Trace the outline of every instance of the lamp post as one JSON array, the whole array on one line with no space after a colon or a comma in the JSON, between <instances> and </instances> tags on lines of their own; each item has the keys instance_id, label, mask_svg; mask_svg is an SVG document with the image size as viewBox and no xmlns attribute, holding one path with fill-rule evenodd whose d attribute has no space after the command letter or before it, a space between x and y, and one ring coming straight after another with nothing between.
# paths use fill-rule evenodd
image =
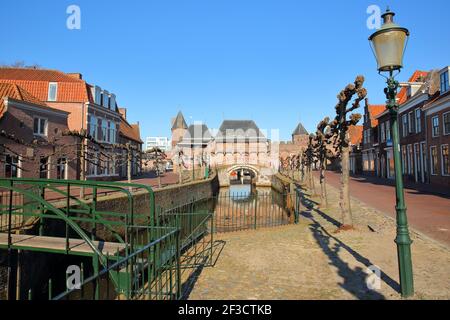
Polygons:
<instances>
[{"instance_id":1,"label":"lamp post","mask_svg":"<svg viewBox=\"0 0 450 320\"><path fill-rule=\"evenodd\" d=\"M373 51L377 61L379 73L388 72L387 82L387 86L384 90L387 100L386 108L389 112L393 144L393 150L395 171L396 193L396 210L397 232L395 241L397 248L399 271L400 285L402 297L408 297L414 295L413 276L411 254L411 239L409 234L403 185L400 152L398 121L398 113L399 105L396 100L396 97L399 84L394 78L394 71L398 71L397 75L403 66L403 56L409 34L408 30L395 24L393 18L395 14L388 9L382 16L384 22L381 28L370 36L369 41L371 42Z\"/></svg>"}]
</instances>

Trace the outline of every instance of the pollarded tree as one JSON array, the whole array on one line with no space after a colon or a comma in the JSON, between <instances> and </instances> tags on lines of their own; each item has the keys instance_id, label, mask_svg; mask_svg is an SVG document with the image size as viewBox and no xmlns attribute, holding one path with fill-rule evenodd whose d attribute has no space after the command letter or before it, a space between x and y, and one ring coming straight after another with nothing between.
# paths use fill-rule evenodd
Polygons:
<instances>
[{"instance_id":1,"label":"pollarded tree","mask_svg":"<svg viewBox=\"0 0 450 320\"><path fill-rule=\"evenodd\" d=\"M350 204L349 182L350 166L349 160L350 146L350 139L348 131L350 126L356 125L361 118L361 114L354 114L350 113L359 108L361 101L367 96L367 90L363 87L364 81L364 77L360 75L356 77L354 83L348 85L337 95L338 102L335 108L336 112L336 116L330 125L331 131L334 141L333 143L341 160L341 179L340 204L342 219L342 224L341 229L353 229L353 222ZM352 105L348 108L348 104L353 100Z\"/></svg>"},{"instance_id":2,"label":"pollarded tree","mask_svg":"<svg viewBox=\"0 0 450 320\"><path fill-rule=\"evenodd\" d=\"M326 188L326 181L325 174L327 158L327 142L329 138L326 136L330 134L326 132L326 131L329 126L329 117L325 117L317 126L315 142L314 147L316 151L319 167L319 179L321 190L320 197L321 195L321 206L328 207L328 202Z\"/></svg>"},{"instance_id":3,"label":"pollarded tree","mask_svg":"<svg viewBox=\"0 0 450 320\"><path fill-rule=\"evenodd\" d=\"M167 156L160 148L154 147L144 153L144 157L146 162L151 161L153 162L153 168L158 178L158 183L160 189L162 185L161 180L161 176L164 170L163 167L166 162Z\"/></svg>"},{"instance_id":4,"label":"pollarded tree","mask_svg":"<svg viewBox=\"0 0 450 320\"><path fill-rule=\"evenodd\" d=\"M315 136L314 134L310 134L309 136L308 143L307 147L304 153L303 162L303 163L306 168L306 175L308 188L312 191L313 196L317 195L313 176L312 172L313 170L313 166L317 163L317 159L316 152L314 145Z\"/></svg>"}]
</instances>

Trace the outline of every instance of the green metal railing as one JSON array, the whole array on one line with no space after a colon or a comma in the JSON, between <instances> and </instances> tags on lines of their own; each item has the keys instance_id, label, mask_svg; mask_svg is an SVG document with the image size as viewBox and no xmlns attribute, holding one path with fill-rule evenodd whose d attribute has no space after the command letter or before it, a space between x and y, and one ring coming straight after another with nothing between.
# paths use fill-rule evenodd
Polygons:
<instances>
[{"instance_id":1,"label":"green metal railing","mask_svg":"<svg viewBox=\"0 0 450 320\"><path fill-rule=\"evenodd\" d=\"M128 299L139 300L171 300L180 299L181 292L179 230L174 228L154 227L134 227L138 229L145 229L147 234L152 234L146 244L136 251L105 267L98 273L86 279L82 279L79 289L70 289L56 296L52 300L124 300ZM114 280L112 274L124 275L118 277L119 286L113 286ZM132 277L126 277L131 273Z\"/></svg>"},{"instance_id":2,"label":"green metal railing","mask_svg":"<svg viewBox=\"0 0 450 320\"><path fill-rule=\"evenodd\" d=\"M7 236L7 241L0 241L0 248L8 249L8 268L11 269L11 262L12 250L25 250L65 254L91 256L93 261L94 274L99 272L100 266L105 267L112 260L119 260L123 257L131 254L144 244L138 242L141 235L130 228L137 222L143 223L148 226L155 226L154 195L150 187L145 185L114 182L74 181L42 179L0 179L0 236ZM107 195L114 199L124 197L121 201L122 205L118 206L122 211L113 210L112 208L104 209L99 208L99 195ZM141 192L148 203L148 210L139 213L135 212L133 194ZM114 253L104 252L100 249L104 241L121 244ZM25 235L31 239L27 242L21 241L12 241L20 235ZM87 245L91 250L79 250L80 245ZM115 285L119 287L117 276L112 275ZM65 246L61 247L61 239L64 239ZM45 245L36 245L40 241L44 241Z\"/></svg>"},{"instance_id":3,"label":"green metal railing","mask_svg":"<svg viewBox=\"0 0 450 320\"><path fill-rule=\"evenodd\" d=\"M212 264L212 257L213 231L213 219L214 215L211 213L211 207L208 205L207 200L194 200L188 203L184 204L168 209L157 208L158 215L159 219L163 225L174 227L180 230L180 249L182 253L181 269L185 269L194 268L202 266L207 266Z\"/></svg>"},{"instance_id":4,"label":"green metal railing","mask_svg":"<svg viewBox=\"0 0 450 320\"><path fill-rule=\"evenodd\" d=\"M55 297L55 292L61 292L61 283L57 285L55 279L49 278L46 295L51 299L174 299L180 298L181 277L185 270L205 265L212 260L212 226L213 216L207 207L199 208L195 202L168 209L155 210L154 195L150 187L144 185L113 182L75 181L28 179L0 179L0 235L7 235L8 239L6 243L0 244L0 248L8 249L8 256L12 257L18 250L86 256L92 260L92 268L87 267L81 261L82 284L80 290L66 290ZM64 241L64 247L56 250L50 246L37 246L33 243L27 247L15 240L18 235L25 235L35 241ZM29 289L28 298L42 297L42 289L37 293ZM88 245L91 250L80 252L79 245ZM114 252L108 251L104 247L118 244ZM146 209L136 212L135 201ZM8 260L9 268L13 265Z\"/></svg>"},{"instance_id":5,"label":"green metal railing","mask_svg":"<svg viewBox=\"0 0 450 320\"><path fill-rule=\"evenodd\" d=\"M245 193L232 193L228 192L218 194L215 198L214 225L213 231L218 233L239 231L243 230L265 228L285 225L290 223L290 216L291 212L287 209L286 204L287 198L290 194L283 194L272 192L265 192L261 193L257 192L249 194Z\"/></svg>"}]
</instances>

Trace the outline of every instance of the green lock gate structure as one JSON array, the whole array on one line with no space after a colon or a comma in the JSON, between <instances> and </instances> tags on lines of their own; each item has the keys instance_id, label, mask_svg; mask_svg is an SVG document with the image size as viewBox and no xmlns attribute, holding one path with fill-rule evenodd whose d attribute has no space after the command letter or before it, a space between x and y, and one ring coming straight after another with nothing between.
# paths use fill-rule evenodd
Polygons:
<instances>
[{"instance_id":1,"label":"green lock gate structure","mask_svg":"<svg viewBox=\"0 0 450 320\"><path fill-rule=\"evenodd\" d=\"M93 274L85 279L82 265L80 285L55 295L49 278L48 299L179 299L181 295L181 269L186 268L193 268L201 263L205 264L205 249L199 262L197 253L188 253L198 247L198 243L212 243L212 231L208 225L212 220L212 215L206 211L195 212L194 208L181 207L170 210L156 210L153 190L148 185L115 182L80 181L40 179L0 179L0 248L8 251L8 269L10 274L8 286L9 299L14 299L15 289L15 281L12 270L14 253L18 250L91 257ZM99 200L102 196L124 197L126 205L122 212L100 209ZM142 212L135 212L134 194L141 194L148 207ZM49 226L53 226L58 232L49 231ZM28 298L33 300L33 292L29 291ZM210 242L204 239L211 235ZM182 261L182 255L188 258Z\"/></svg>"}]
</instances>

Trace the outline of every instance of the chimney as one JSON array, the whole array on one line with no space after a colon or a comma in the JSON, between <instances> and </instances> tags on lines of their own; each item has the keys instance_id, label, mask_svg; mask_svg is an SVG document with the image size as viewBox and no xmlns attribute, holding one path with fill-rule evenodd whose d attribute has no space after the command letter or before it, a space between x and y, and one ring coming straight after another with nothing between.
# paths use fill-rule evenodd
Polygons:
<instances>
[{"instance_id":1,"label":"chimney","mask_svg":"<svg viewBox=\"0 0 450 320\"><path fill-rule=\"evenodd\" d=\"M119 112L126 121L126 119L127 109L125 108L119 108Z\"/></svg>"},{"instance_id":2,"label":"chimney","mask_svg":"<svg viewBox=\"0 0 450 320\"><path fill-rule=\"evenodd\" d=\"M80 80L82 80L82 74L80 73L67 73L67 75L73 78Z\"/></svg>"}]
</instances>

